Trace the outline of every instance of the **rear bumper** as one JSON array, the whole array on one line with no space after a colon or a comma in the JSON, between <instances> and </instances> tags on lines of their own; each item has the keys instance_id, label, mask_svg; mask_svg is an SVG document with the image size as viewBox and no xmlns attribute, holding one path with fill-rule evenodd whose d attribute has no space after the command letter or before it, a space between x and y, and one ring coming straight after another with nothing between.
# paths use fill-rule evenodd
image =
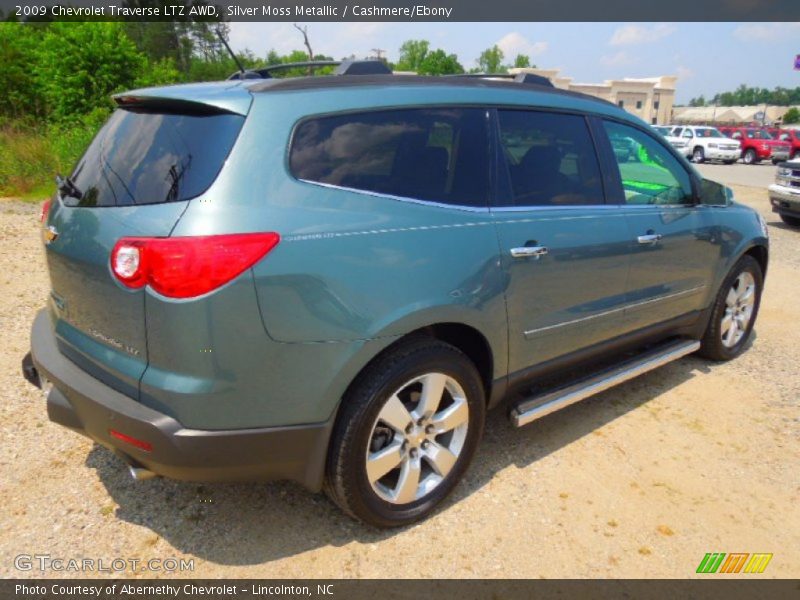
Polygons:
<instances>
[{"instance_id":1,"label":"rear bumper","mask_svg":"<svg viewBox=\"0 0 800 600\"><path fill-rule=\"evenodd\" d=\"M47 312L43 310L38 313L33 325L31 337L32 365L23 363L23 372L26 379L37 384L43 376L53 385L47 397L47 409L50 420L85 435L111 450L130 464L143 467L157 474L174 479L192 481L260 481L288 479L297 481L312 491L320 491L332 421L313 425L227 430L201 430L185 428L174 418L147 407L107 386L83 371L59 352ZM111 429L151 445L149 451L111 436Z\"/></svg>"}]
</instances>

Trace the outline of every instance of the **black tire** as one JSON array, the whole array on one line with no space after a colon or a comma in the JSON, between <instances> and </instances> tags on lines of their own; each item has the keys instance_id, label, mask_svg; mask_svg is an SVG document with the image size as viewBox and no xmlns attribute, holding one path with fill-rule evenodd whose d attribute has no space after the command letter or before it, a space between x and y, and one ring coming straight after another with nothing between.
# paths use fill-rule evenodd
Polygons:
<instances>
[{"instance_id":1,"label":"black tire","mask_svg":"<svg viewBox=\"0 0 800 600\"><path fill-rule=\"evenodd\" d=\"M763 286L763 274L759 264L752 256L746 255L739 260L726 277L721 286L714 303L709 322L701 342L701 347L698 354L706 358L717 361L725 361L733 359L742 353L750 338L758 314ZM734 346L726 346L723 342L722 322L726 312L726 298L734 283L742 272L748 272L752 275L755 285L755 295L752 313L740 340Z\"/></svg>"},{"instance_id":2,"label":"black tire","mask_svg":"<svg viewBox=\"0 0 800 600\"><path fill-rule=\"evenodd\" d=\"M783 161L779 159L773 158L772 160L772 164L775 165L776 165Z\"/></svg>"},{"instance_id":3,"label":"black tire","mask_svg":"<svg viewBox=\"0 0 800 600\"><path fill-rule=\"evenodd\" d=\"M743 162L746 164L757 164L759 161L758 157L755 151L750 147L743 155Z\"/></svg>"},{"instance_id":4,"label":"black tire","mask_svg":"<svg viewBox=\"0 0 800 600\"><path fill-rule=\"evenodd\" d=\"M782 214L780 216L784 223L790 226L795 227L800 227L800 217L796 217L788 215Z\"/></svg>"},{"instance_id":5,"label":"black tire","mask_svg":"<svg viewBox=\"0 0 800 600\"><path fill-rule=\"evenodd\" d=\"M345 395L332 435L326 467L325 492L343 511L355 518L377 527L396 527L406 525L428 516L454 488L468 467L483 433L486 408L484 387L475 365L457 348L432 338L416 338L401 345L379 358L362 372ZM441 373L454 379L463 390L468 408L466 435L456 461L451 469L431 491L416 500L403 504L389 502L377 493L368 479L366 461L368 450L376 440L372 433L379 414L390 397L415 378L428 373ZM430 469L432 465L423 453L418 460ZM392 437L399 435L384 426Z\"/></svg>"},{"instance_id":6,"label":"black tire","mask_svg":"<svg viewBox=\"0 0 800 600\"><path fill-rule=\"evenodd\" d=\"M692 158L693 162L700 164L705 161L704 149L700 146L696 146L693 151Z\"/></svg>"}]
</instances>

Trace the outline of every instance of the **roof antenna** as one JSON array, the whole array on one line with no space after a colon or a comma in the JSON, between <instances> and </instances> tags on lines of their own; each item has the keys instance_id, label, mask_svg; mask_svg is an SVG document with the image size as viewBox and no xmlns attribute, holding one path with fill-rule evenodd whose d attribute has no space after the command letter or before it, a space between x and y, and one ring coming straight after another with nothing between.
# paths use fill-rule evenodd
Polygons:
<instances>
[{"instance_id":1,"label":"roof antenna","mask_svg":"<svg viewBox=\"0 0 800 600\"><path fill-rule=\"evenodd\" d=\"M220 40L225 47L232 58L236 64L241 74L242 78L245 78L246 72L242 64L238 58L232 50L224 37L219 27L215 29L215 31Z\"/></svg>"}]
</instances>

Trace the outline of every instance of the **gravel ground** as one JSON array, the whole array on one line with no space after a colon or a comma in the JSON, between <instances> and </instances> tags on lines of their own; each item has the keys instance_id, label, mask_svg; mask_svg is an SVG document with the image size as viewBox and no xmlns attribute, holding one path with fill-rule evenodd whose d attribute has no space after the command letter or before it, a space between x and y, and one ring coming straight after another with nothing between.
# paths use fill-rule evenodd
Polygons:
<instances>
[{"instance_id":1,"label":"gravel ground","mask_svg":"<svg viewBox=\"0 0 800 600\"><path fill-rule=\"evenodd\" d=\"M516 431L499 411L490 415L485 439L465 480L437 514L421 524L391 532L371 530L340 514L327 500L286 482L267 485L198 485L161 480L133 483L120 461L85 438L49 423L42 398L20 375L20 360L28 350L29 328L35 311L44 304L48 286L38 239L37 205L0 201L0 327L3 337L0 371L0 576L82 576L74 572L17 571L13 559L21 554L109 561L115 558L194 559L194 570L176 574L127 570L125 576L270 577L691 577L706 552L774 552L764 577L800 577L800 422L798 410L800 353L797 302L800 297L800 232L787 229L769 210L764 190L736 187L738 198L758 208L768 219L773 243L770 269L754 344L741 358L726 364L711 364L691 356Z\"/></svg>"}]
</instances>

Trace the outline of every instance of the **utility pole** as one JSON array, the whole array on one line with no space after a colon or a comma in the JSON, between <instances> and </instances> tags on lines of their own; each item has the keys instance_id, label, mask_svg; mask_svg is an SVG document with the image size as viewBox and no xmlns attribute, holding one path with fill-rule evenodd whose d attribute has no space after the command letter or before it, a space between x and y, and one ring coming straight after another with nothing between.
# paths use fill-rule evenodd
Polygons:
<instances>
[{"instance_id":1,"label":"utility pole","mask_svg":"<svg viewBox=\"0 0 800 600\"><path fill-rule=\"evenodd\" d=\"M384 59L383 55L386 51L387 50L376 48L374 48L370 50L375 54L375 59L383 61Z\"/></svg>"}]
</instances>

